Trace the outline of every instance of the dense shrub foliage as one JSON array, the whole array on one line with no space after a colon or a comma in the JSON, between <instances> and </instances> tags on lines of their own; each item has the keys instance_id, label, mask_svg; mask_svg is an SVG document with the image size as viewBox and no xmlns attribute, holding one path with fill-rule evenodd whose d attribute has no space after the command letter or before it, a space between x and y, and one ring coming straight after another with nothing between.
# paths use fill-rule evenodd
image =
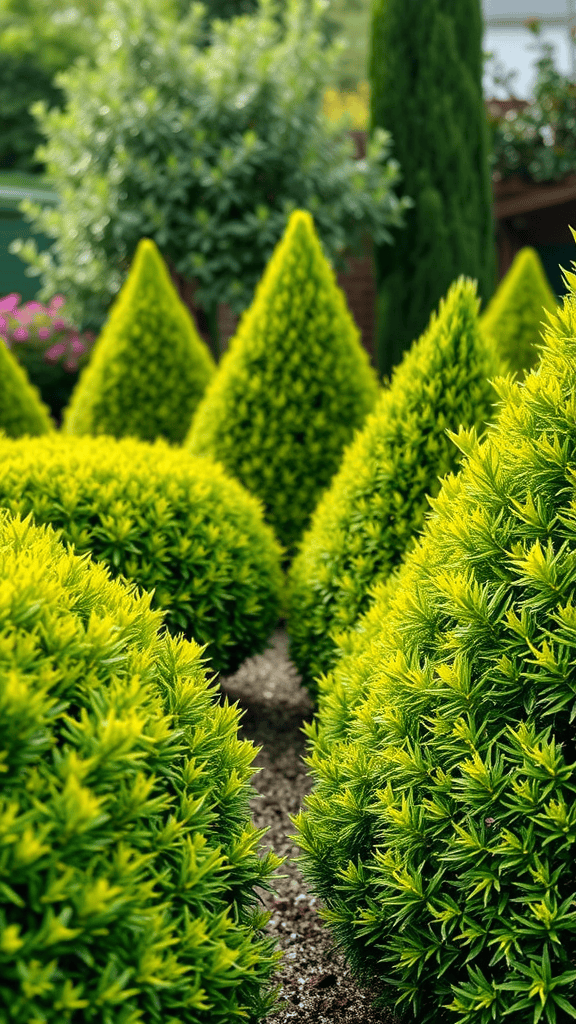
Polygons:
<instances>
[{"instance_id":1,"label":"dense shrub foliage","mask_svg":"<svg viewBox=\"0 0 576 1024\"><path fill-rule=\"evenodd\" d=\"M492 191L488 158L488 136L482 88L482 14L480 0L420 0L417 4L403 0L376 0L372 7L370 66L371 104L370 131L379 126L391 131L407 191L416 205L406 216L407 231L397 234L394 247L375 246L378 297L376 340L379 370L387 374L400 360L403 351L424 329L430 313L458 275L465 274L479 281L479 293L486 303L494 289L495 257L492 221Z\"/></svg>"},{"instance_id":2,"label":"dense shrub foliage","mask_svg":"<svg viewBox=\"0 0 576 1024\"><path fill-rule=\"evenodd\" d=\"M121 574L153 593L153 606L163 608L166 624L174 632L181 630L206 647L212 668L231 673L245 658L263 650L279 616L280 552L270 528L263 522L260 504L211 460L195 459L160 442L152 446L133 440L114 441L110 438L68 438L55 435L38 440L0 441L0 505L25 515L31 512L38 523L48 523L60 530L62 539L74 544L77 552L90 552L96 560L104 561L114 574Z\"/></svg>"},{"instance_id":3,"label":"dense shrub foliage","mask_svg":"<svg viewBox=\"0 0 576 1024\"><path fill-rule=\"evenodd\" d=\"M199 335L185 306L180 300L154 242L142 238L136 251L130 273L110 313L106 324L94 347L91 358L76 387L64 415L63 430L71 434L105 434L116 437L130 435L147 441L161 436L175 443L182 442L188 431L194 412L215 369L211 354Z\"/></svg>"},{"instance_id":4,"label":"dense shrub foliage","mask_svg":"<svg viewBox=\"0 0 576 1024\"><path fill-rule=\"evenodd\" d=\"M517 253L511 266L498 288L481 319L481 329L493 339L509 369L521 372L535 365L539 357L538 347L542 344L541 332L546 310L553 312L557 306L557 301L551 289L537 252L529 247L524 247Z\"/></svg>"},{"instance_id":5,"label":"dense shrub foliage","mask_svg":"<svg viewBox=\"0 0 576 1024\"><path fill-rule=\"evenodd\" d=\"M378 383L334 275L322 251L310 213L295 211L258 287L252 306L245 314L218 371L196 413L187 444L193 454L213 456L264 502L267 517L281 542L291 555L320 495L338 467L342 451L375 403Z\"/></svg>"},{"instance_id":6,"label":"dense shrub foliage","mask_svg":"<svg viewBox=\"0 0 576 1024\"><path fill-rule=\"evenodd\" d=\"M321 500L289 573L288 627L292 655L313 697L317 691L315 677L328 671L334 660L336 643L334 635L350 628L370 602L371 588L397 565L423 524L428 505L427 496L438 494L439 478L455 467L458 453L445 430L463 425L481 428L489 415L494 396L490 381L500 370L493 346L480 334L475 283L463 278L456 282L431 318L427 331L409 350L361 431L346 451L341 466Z\"/></svg>"},{"instance_id":7,"label":"dense shrub foliage","mask_svg":"<svg viewBox=\"0 0 576 1024\"><path fill-rule=\"evenodd\" d=\"M150 237L181 278L197 286L193 297L216 332L218 302L227 302L238 314L246 308L292 210L300 206L313 212L326 252L343 267L343 250L361 241L366 230L380 243L390 242L389 227L400 225L406 204L394 194L400 178L397 162L390 160L390 137L383 131L375 138L364 163L354 159L354 143L322 115L322 95L342 48L334 44L324 48L324 0L286 0L283 28L279 25L275 0L262 0L255 14L214 25L211 46L201 48L203 13L193 4L190 14L178 21L149 0L109 0L101 19L95 67L77 65L59 79L67 99L66 111L36 112L48 142L39 156L46 161L53 186L62 198L59 208L48 212L28 203L37 228L55 239L48 252L38 255L30 241L19 250L42 275L42 299L62 290L84 326L96 326L119 289L139 238Z\"/></svg>"},{"instance_id":8,"label":"dense shrub foliage","mask_svg":"<svg viewBox=\"0 0 576 1024\"><path fill-rule=\"evenodd\" d=\"M20 365L1 337L0 340L0 430L12 438L24 435L41 435L51 430L53 426L48 410L41 399L38 389L30 383L26 371Z\"/></svg>"},{"instance_id":9,"label":"dense shrub foliage","mask_svg":"<svg viewBox=\"0 0 576 1024\"><path fill-rule=\"evenodd\" d=\"M458 440L467 457L459 477L448 477L421 542L361 622L364 634L354 638L322 690L319 724L311 729L311 766L317 785L298 824L308 873L327 907L326 916L357 969L387 981L389 999L423 1024L483 1024L511 1019L516 1024L564 1022L574 1017L576 1001L575 744L576 543L576 416L576 275L571 275L572 292L560 313L551 317L543 361L523 382L500 381L503 412L480 444L470 431Z\"/></svg>"},{"instance_id":10,"label":"dense shrub foliage","mask_svg":"<svg viewBox=\"0 0 576 1024\"><path fill-rule=\"evenodd\" d=\"M204 671L199 646L161 631L161 614L150 610L150 595L137 596L125 583L109 580L108 570L66 550L51 531L4 515L0 524L0 569L2 580L0 758L0 825L3 841L0 899L0 1019L16 1023L71 1024L79 1019L102 1024L142 1024L146 1022L226 1024L238 1018L257 1019L268 998L264 989L277 959L261 930L266 917L256 909L255 886L266 884L277 861L273 855L260 860L256 852L259 835L250 822L248 810L254 746L237 738L238 710L218 703Z\"/></svg>"}]
</instances>

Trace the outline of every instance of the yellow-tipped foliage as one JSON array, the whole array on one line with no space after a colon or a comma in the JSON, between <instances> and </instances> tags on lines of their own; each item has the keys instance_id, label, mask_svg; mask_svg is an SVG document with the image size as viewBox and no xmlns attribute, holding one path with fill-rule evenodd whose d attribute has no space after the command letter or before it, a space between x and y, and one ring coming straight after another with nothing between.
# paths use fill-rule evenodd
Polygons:
<instances>
[{"instance_id":1,"label":"yellow-tipped foliage","mask_svg":"<svg viewBox=\"0 0 576 1024\"><path fill-rule=\"evenodd\" d=\"M42 402L38 389L30 383L26 372L17 361L4 342L0 339L0 430L10 437L29 435L37 436L46 433L52 429L53 425L47 406Z\"/></svg>"},{"instance_id":2,"label":"yellow-tipped foliage","mask_svg":"<svg viewBox=\"0 0 576 1024\"><path fill-rule=\"evenodd\" d=\"M481 319L481 328L487 334L492 336L508 368L513 371L524 371L537 363L539 356L538 347L541 343L541 332L546 310L553 312L557 307L557 301L550 287L538 254L533 248L524 247L517 254L508 272L504 277Z\"/></svg>"},{"instance_id":3,"label":"yellow-tipped foliage","mask_svg":"<svg viewBox=\"0 0 576 1024\"><path fill-rule=\"evenodd\" d=\"M152 239L141 239L128 276L93 351L91 361L81 376L64 417L63 432L77 435L104 434L116 437L130 436L149 441L162 437L173 443L181 443L186 435L196 408L215 369L209 350L200 337L186 308L179 298L161 256Z\"/></svg>"},{"instance_id":4,"label":"yellow-tipped foliage","mask_svg":"<svg viewBox=\"0 0 576 1024\"><path fill-rule=\"evenodd\" d=\"M429 496L438 494L440 477L456 467L460 455L445 431L463 426L482 428L490 413L495 395L490 381L501 369L492 343L479 332L476 284L462 277L453 284L422 337L416 341L394 373L390 387L382 393L376 408L346 451L341 466L318 505L291 569L289 578L288 623L292 655L313 697L317 694L316 677L329 670L336 656L335 635L350 629L371 601L371 588L397 565L423 525Z\"/></svg>"},{"instance_id":5,"label":"yellow-tipped foliage","mask_svg":"<svg viewBox=\"0 0 576 1024\"><path fill-rule=\"evenodd\" d=\"M253 493L263 501L268 519L282 543L291 555L322 492L338 468L344 448L375 403L378 391L377 381L331 267L324 256L309 213L299 210L291 215L286 232L276 248L249 308L196 414L187 444L193 454L214 456Z\"/></svg>"}]
</instances>

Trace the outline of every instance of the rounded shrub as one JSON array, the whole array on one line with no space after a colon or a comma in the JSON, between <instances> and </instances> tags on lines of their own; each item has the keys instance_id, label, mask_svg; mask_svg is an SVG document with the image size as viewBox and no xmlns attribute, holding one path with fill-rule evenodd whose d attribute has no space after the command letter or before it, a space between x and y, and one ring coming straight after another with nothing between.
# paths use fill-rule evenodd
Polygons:
<instances>
[{"instance_id":1,"label":"rounded shrub","mask_svg":"<svg viewBox=\"0 0 576 1024\"><path fill-rule=\"evenodd\" d=\"M79 553L88 552L97 560L104 561L115 575L120 574L154 593L153 606L163 609L167 627L174 632L181 630L206 648L213 668L229 674L247 657L263 650L279 615L281 582L280 551L270 528L264 523L260 503L211 460L194 459L160 441L150 445L132 439L70 438L55 435L37 440L0 440L0 504L14 513L33 516L36 523L50 523Z\"/></svg>"},{"instance_id":2,"label":"rounded shrub","mask_svg":"<svg viewBox=\"0 0 576 1024\"><path fill-rule=\"evenodd\" d=\"M311 214L300 209L292 214L284 236L277 246L254 297L193 420L187 445L193 454L213 456L265 503L266 516L291 556L321 493L340 464L342 451L375 403L378 391L377 380L359 340L359 335L315 231Z\"/></svg>"},{"instance_id":3,"label":"rounded shrub","mask_svg":"<svg viewBox=\"0 0 576 1024\"><path fill-rule=\"evenodd\" d=\"M433 313L427 330L411 348L393 374L391 385L382 394L375 409L345 453L342 464L320 501L289 573L288 624L291 653L313 698L317 693L316 677L328 671L334 661L337 634L352 627L371 602L371 588L397 565L423 524L429 496L438 494L439 478L457 465L457 450L445 432L447 427L484 426L495 397L490 381L500 369L492 344L479 332L476 284L462 277L450 289L437 314Z\"/></svg>"},{"instance_id":4,"label":"rounded shrub","mask_svg":"<svg viewBox=\"0 0 576 1024\"><path fill-rule=\"evenodd\" d=\"M107 321L93 349L90 362L81 375L64 415L63 431L74 435L105 434L115 437L132 436L148 441L161 436L174 443L181 443L186 435L195 410L215 367L209 350L198 334L188 311L179 298L161 256L152 240L142 239L137 248L129 274L111 310Z\"/></svg>"},{"instance_id":5,"label":"rounded shrub","mask_svg":"<svg viewBox=\"0 0 576 1024\"><path fill-rule=\"evenodd\" d=\"M383 981L385 1000L423 1024L487 1024L494 1021L555 1024L574 1018L576 1002L576 869L576 747L574 738L576 629L576 275L571 275L572 293L550 321L542 363L521 382L499 381L503 406L496 424L479 443L471 431L458 437L466 458L459 476L447 478L421 541L381 592L329 677L321 685L319 720L310 730L310 765L317 784L298 823L306 870L326 906L326 917L358 972Z\"/></svg>"},{"instance_id":6,"label":"rounded shrub","mask_svg":"<svg viewBox=\"0 0 576 1024\"><path fill-rule=\"evenodd\" d=\"M38 389L30 383L28 376L6 344L3 338L0 338L0 431L13 438L25 435L37 436L51 431L54 425L50 417L47 406L42 402Z\"/></svg>"},{"instance_id":7,"label":"rounded shrub","mask_svg":"<svg viewBox=\"0 0 576 1024\"><path fill-rule=\"evenodd\" d=\"M3 839L0 890L0 1019L16 1023L72 1024L89 1020L99 1024L226 1024L235 1019L255 1020L270 1001L266 987L277 958L262 930L267 916L258 911L255 887L267 884L278 859L256 854L260 834L250 822L248 806L254 746L238 739L238 709L217 702L197 645L162 631L160 612L150 611L150 595L137 595L133 587L110 579L107 569L66 549L50 529L3 514L0 518L1 612L0 653L0 833Z\"/></svg>"},{"instance_id":8,"label":"rounded shrub","mask_svg":"<svg viewBox=\"0 0 576 1024\"><path fill-rule=\"evenodd\" d=\"M511 266L481 318L481 328L485 334L492 337L509 369L520 372L533 366L538 362L542 327L546 310L554 313L558 304L550 286L538 254L533 248L524 247L516 255Z\"/></svg>"}]
</instances>

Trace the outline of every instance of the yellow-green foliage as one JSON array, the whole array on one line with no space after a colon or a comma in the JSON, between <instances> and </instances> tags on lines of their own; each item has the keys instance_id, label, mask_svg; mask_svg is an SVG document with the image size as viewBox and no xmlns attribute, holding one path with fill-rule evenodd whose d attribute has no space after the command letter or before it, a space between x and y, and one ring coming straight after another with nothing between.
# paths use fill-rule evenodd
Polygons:
<instances>
[{"instance_id":1,"label":"yellow-green foliage","mask_svg":"<svg viewBox=\"0 0 576 1024\"><path fill-rule=\"evenodd\" d=\"M196 413L187 443L191 453L213 456L264 502L267 517L290 556L307 523L319 496L339 466L343 450L376 401L378 385L333 272L323 254L310 213L295 210L258 286L252 305L245 314L218 371Z\"/></svg>"},{"instance_id":2,"label":"yellow-green foliage","mask_svg":"<svg viewBox=\"0 0 576 1024\"><path fill-rule=\"evenodd\" d=\"M146 440L163 437L172 442L181 443L186 435L194 412L214 371L214 363L206 345L199 336L188 312L178 296L162 259L153 241L144 238L139 244L128 276L111 310L106 324L94 347L90 362L81 375L64 415L63 432L77 435L104 434L116 437L131 436Z\"/></svg>"},{"instance_id":3,"label":"yellow-green foliage","mask_svg":"<svg viewBox=\"0 0 576 1024\"><path fill-rule=\"evenodd\" d=\"M381 396L376 408L345 453L342 464L318 506L289 573L288 615L291 653L313 698L317 691L315 678L329 670L335 658L335 635L350 628L369 604L371 587L390 573L421 528L428 505L427 496L438 494L439 477L456 467L458 452L446 433L447 428L457 429L460 425L482 427L489 415L494 395L490 381L500 369L492 344L480 333L475 282L462 278L453 284L422 337L413 345L393 375L391 385Z\"/></svg>"},{"instance_id":4,"label":"yellow-green foliage","mask_svg":"<svg viewBox=\"0 0 576 1024\"><path fill-rule=\"evenodd\" d=\"M370 88L368 81L363 81L358 83L356 91L345 91L332 88L326 89L323 96L323 112L330 121L340 121L345 117L350 128L356 130L367 129L369 118Z\"/></svg>"},{"instance_id":5,"label":"yellow-green foliage","mask_svg":"<svg viewBox=\"0 0 576 1024\"><path fill-rule=\"evenodd\" d=\"M553 312L557 307L557 301L550 287L538 254L533 248L524 247L517 254L508 272L503 279L481 318L481 329L488 335L492 336L509 370L523 371L535 365L540 357L537 346L541 345L541 332L546 310Z\"/></svg>"},{"instance_id":6,"label":"yellow-green foliage","mask_svg":"<svg viewBox=\"0 0 576 1024\"><path fill-rule=\"evenodd\" d=\"M53 429L53 424L47 406L42 402L38 389L31 384L25 370L17 361L4 342L0 338L0 431L4 431L9 437L19 437L23 435L41 435Z\"/></svg>"},{"instance_id":7,"label":"yellow-green foliage","mask_svg":"<svg viewBox=\"0 0 576 1024\"><path fill-rule=\"evenodd\" d=\"M70 438L54 434L43 439L0 440L0 506L25 515L32 512L36 523L48 523L61 531L62 540L72 542L78 552L87 552L149 591L154 590L153 606L164 609L166 625L174 632L181 630L201 644L205 644L212 668L230 673L247 657L263 650L279 616L281 587L280 550L270 527L264 523L260 503L210 459L196 459L162 441L149 444L132 439Z\"/></svg>"},{"instance_id":8,"label":"yellow-green foliage","mask_svg":"<svg viewBox=\"0 0 576 1024\"><path fill-rule=\"evenodd\" d=\"M456 437L466 459L458 476L447 476L421 538L398 572L381 585L372 607L345 639L333 671L320 682L319 716L309 732L312 747L309 763L317 784L298 823L306 868L337 938L360 973L384 980L386 1000L422 1024L561 1023L574 1019L576 1003L576 867L576 748L574 722L576 711L576 274L566 275L571 291L561 310L549 315L541 364L520 382L500 378L501 413L480 442L471 430Z\"/></svg>"},{"instance_id":9,"label":"yellow-green foliage","mask_svg":"<svg viewBox=\"0 0 576 1024\"><path fill-rule=\"evenodd\" d=\"M150 611L150 596L110 577L106 568L67 551L51 530L0 514L0 606L0 834L2 838L0 893L0 1020L14 1024L152 1024L220 1024L257 1019L270 999L265 989L278 959L262 930L266 917L258 908L257 886L267 886L277 858L257 856L260 833L253 827L248 812L255 747L238 739L238 709L221 704L206 677L198 645L165 633L160 613Z\"/></svg>"}]
</instances>

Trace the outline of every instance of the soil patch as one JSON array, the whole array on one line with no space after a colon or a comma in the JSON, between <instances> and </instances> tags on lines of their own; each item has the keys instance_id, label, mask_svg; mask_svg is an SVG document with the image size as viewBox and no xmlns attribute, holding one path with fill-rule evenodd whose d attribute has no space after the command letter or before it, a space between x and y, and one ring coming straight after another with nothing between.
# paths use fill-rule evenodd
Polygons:
<instances>
[{"instance_id":1,"label":"soil patch","mask_svg":"<svg viewBox=\"0 0 576 1024\"><path fill-rule=\"evenodd\" d=\"M342 954L334 949L331 934L318 915L318 902L308 891L299 868L293 859L300 852L288 837L294 830L289 816L297 813L312 786L302 759L306 751L306 741L301 731L303 721L312 719L313 711L307 691L301 687L297 670L288 658L288 638L285 629L278 629L274 635L271 648L261 655L247 660L235 675L220 679L222 689L231 701L238 701L244 712L240 734L262 748L254 763L260 770L253 781L260 797L254 799L252 809L255 826L269 829L263 844L287 859L280 871L285 877L276 881L276 894L262 893L263 903L272 913L268 928L284 951L284 959L275 982L281 985L281 1007L266 1019L266 1024L398 1024L391 1012L372 1009L372 1004L377 994L375 990L358 987Z\"/></svg>"}]
</instances>

